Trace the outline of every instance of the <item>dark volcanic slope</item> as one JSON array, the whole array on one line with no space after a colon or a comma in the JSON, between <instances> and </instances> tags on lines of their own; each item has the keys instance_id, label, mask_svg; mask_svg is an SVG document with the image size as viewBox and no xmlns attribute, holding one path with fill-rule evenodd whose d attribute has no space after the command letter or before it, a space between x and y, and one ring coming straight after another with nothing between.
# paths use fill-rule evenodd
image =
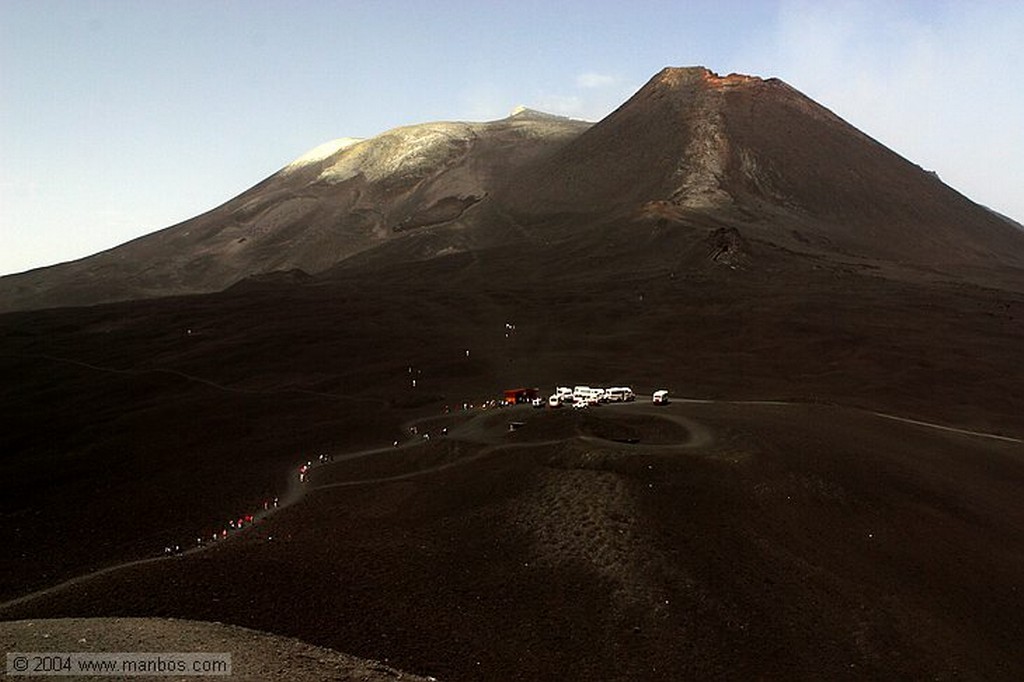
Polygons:
<instances>
[{"instance_id":1,"label":"dark volcanic slope","mask_svg":"<svg viewBox=\"0 0 1024 682\"><path fill-rule=\"evenodd\" d=\"M672 679L715 676L817 679L847 671L853 678L1019 677L1021 523L1021 444L936 432L841 409L680 407L677 414L696 421L716 438L708 447L635 456L615 442L609 456L576 435L670 443L682 440L677 426L655 434L639 421L535 425L532 409L514 418L529 422L514 442L557 441L531 450L498 451L436 477L343 489L285 511L236 547L128 568L1 612L0 617L131 615L216 620L286 634L445 679ZM651 224L645 229L593 229L587 243L523 249L513 259L504 248L381 268L368 280L360 269L314 283L255 282L220 294L0 316L0 409L5 437L0 494L3 594L9 598L115 562L160 554L162 546L212 531L283 488L286 474L303 458L389 444L404 423L515 385L632 384L643 393L664 385L680 396L834 402L1021 438L1021 326L1024 290L886 277L878 271L810 262L795 270L776 248L751 241L747 267L727 268L684 228ZM330 482L402 474L480 453L472 432L465 447L402 450L409 458L344 465ZM565 268L566 258L581 258L586 270Z\"/></svg>"},{"instance_id":2,"label":"dark volcanic slope","mask_svg":"<svg viewBox=\"0 0 1024 682\"><path fill-rule=\"evenodd\" d=\"M934 176L882 146L780 80L734 75L720 77L703 68L664 69L618 110L552 154L518 170L507 200L526 216L558 212L576 212L622 219L644 214L672 221L699 220L698 215L731 222L748 234L799 251L931 265L1011 263L1020 266L1024 260L1022 233L945 185Z\"/></svg>"},{"instance_id":3,"label":"dark volcanic slope","mask_svg":"<svg viewBox=\"0 0 1024 682\"><path fill-rule=\"evenodd\" d=\"M4 433L2 511L7 596L117 560L147 555L178 539L216 530L232 515L280 492L285 471L322 448L350 448L390 442L404 421L448 405L493 397L503 386L587 383L669 389L695 397L774 398L852 405L1020 437L1024 377L1019 359L1024 286L1000 290L967 284L889 279L875 271L808 263L803 270L781 269L786 256L756 242L749 245L750 260L764 269L730 269L709 257L709 246L679 227L651 225L644 231L591 231L592 242L522 250L514 259L501 249L379 269L370 280L359 270L309 284L257 283L215 295L11 314L0 317L0 366L7 380L0 389ZM579 258L589 266L582 273L565 267L566 258Z\"/></svg>"},{"instance_id":4,"label":"dark volcanic slope","mask_svg":"<svg viewBox=\"0 0 1024 682\"><path fill-rule=\"evenodd\" d=\"M928 173L869 138L784 83L774 79L724 88L726 138L729 142L727 191L740 198L743 208L756 216L774 202L821 220L820 227L812 235L866 256L925 264L982 263L1022 264L1021 232L1008 228L997 216L984 216L978 206Z\"/></svg>"},{"instance_id":5,"label":"dark volcanic slope","mask_svg":"<svg viewBox=\"0 0 1024 682\"><path fill-rule=\"evenodd\" d=\"M586 129L591 124L523 109L505 119L487 123L437 122L395 129L367 140L340 140L317 149L227 203L196 218L79 261L0 278L0 311L102 302L221 290L245 278L276 271L300 270L315 274L366 250L416 231L443 230L444 241L416 255L419 259L510 242L517 234L490 199L494 187L508 170Z\"/></svg>"}]
</instances>

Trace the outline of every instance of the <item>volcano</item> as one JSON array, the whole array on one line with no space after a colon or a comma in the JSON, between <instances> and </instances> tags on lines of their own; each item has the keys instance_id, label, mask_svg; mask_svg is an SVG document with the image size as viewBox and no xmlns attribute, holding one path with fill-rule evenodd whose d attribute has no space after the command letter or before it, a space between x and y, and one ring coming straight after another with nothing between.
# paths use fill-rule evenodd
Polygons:
<instances>
[{"instance_id":1,"label":"volcano","mask_svg":"<svg viewBox=\"0 0 1024 682\"><path fill-rule=\"evenodd\" d=\"M670 221L719 220L781 248L807 253L811 243L833 259L842 255L930 265L987 262L1020 264L1020 234L997 218L984 219L977 206L916 165L890 151L783 82L733 74L722 78L705 69L665 69L614 113L523 172L511 195L531 198L514 206L540 207L541 214L555 210L617 216L618 220L654 216Z\"/></svg>"},{"instance_id":2,"label":"volcano","mask_svg":"<svg viewBox=\"0 0 1024 682\"><path fill-rule=\"evenodd\" d=\"M1021 231L943 184L937 176L898 156L781 81L737 75L720 77L704 68L667 68L603 121L593 124L521 109L508 118L486 123L430 123L395 129L368 140L344 138L323 144L249 190L208 213L89 258L0 279L0 310L98 303L221 290L248 278L297 269L314 276L354 262L421 260L538 240L586 239L580 234L593 226L613 224L642 233L653 225L725 229L733 248L751 239L799 255L849 262L874 260L928 267L1003 265L1022 267Z\"/></svg>"},{"instance_id":3,"label":"volcano","mask_svg":"<svg viewBox=\"0 0 1024 682\"><path fill-rule=\"evenodd\" d=\"M499 121L430 123L320 145L257 185L204 215L85 259L0 279L0 429L0 614L11 651L44 646L34 632L60 633L59 641L115 641L188 652L238 641L237 658L258 647L263 655L239 668L313 679L351 653L354 669L446 679L1019 679L1024 673L1024 533L1024 364L1024 231L883 146L780 80L666 68L608 117L594 124L522 109ZM638 400L579 408L497 406L507 388L631 386ZM304 668L311 650L321 667Z\"/></svg>"}]
</instances>

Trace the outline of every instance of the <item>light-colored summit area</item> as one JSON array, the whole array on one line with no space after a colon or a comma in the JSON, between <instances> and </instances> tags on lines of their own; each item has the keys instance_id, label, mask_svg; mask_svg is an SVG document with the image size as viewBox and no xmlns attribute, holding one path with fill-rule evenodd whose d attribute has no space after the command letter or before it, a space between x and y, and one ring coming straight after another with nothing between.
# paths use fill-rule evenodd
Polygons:
<instances>
[{"instance_id":1,"label":"light-colored summit area","mask_svg":"<svg viewBox=\"0 0 1024 682\"><path fill-rule=\"evenodd\" d=\"M372 183L399 176L423 176L455 165L471 151L475 140L492 135L499 130L510 138L506 142L512 143L517 139L560 139L573 136L592 124L588 122L535 110L520 105L514 108L506 119L488 122L443 121L403 126L386 131L369 139L345 137L327 142L314 148L286 167L286 171L324 161L317 181L329 184L338 184L359 176Z\"/></svg>"},{"instance_id":2,"label":"light-colored summit area","mask_svg":"<svg viewBox=\"0 0 1024 682\"><path fill-rule=\"evenodd\" d=\"M379 181L398 175L419 176L442 169L446 166L457 162L460 157L468 152L474 138L486 130L487 124L478 124L454 122L438 122L397 128L386 132L350 149L343 147L345 153L337 154L319 175L318 180L330 184L337 184L361 175L369 182Z\"/></svg>"},{"instance_id":3,"label":"light-colored summit area","mask_svg":"<svg viewBox=\"0 0 1024 682\"><path fill-rule=\"evenodd\" d=\"M341 150L363 141L363 138L342 137L326 142L315 147L299 157L285 167L285 171L292 170L321 161L331 156Z\"/></svg>"}]
</instances>

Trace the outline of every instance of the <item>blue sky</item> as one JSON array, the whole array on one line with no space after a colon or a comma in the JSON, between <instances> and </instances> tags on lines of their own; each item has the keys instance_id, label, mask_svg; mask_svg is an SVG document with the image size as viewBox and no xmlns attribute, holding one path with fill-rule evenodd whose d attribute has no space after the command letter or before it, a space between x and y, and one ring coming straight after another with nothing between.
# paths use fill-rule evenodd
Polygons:
<instances>
[{"instance_id":1,"label":"blue sky","mask_svg":"<svg viewBox=\"0 0 1024 682\"><path fill-rule=\"evenodd\" d=\"M0 275L89 255L213 209L320 143L337 137L368 137L396 126L435 120L489 120L504 117L516 104L595 121L612 111L664 66L704 65L722 74L734 72L781 78L907 158L937 172L949 184L975 200L1024 222L1024 80L1015 66L1024 63L1024 2L654 1L474 1L174 0L0 0Z\"/></svg>"}]
</instances>

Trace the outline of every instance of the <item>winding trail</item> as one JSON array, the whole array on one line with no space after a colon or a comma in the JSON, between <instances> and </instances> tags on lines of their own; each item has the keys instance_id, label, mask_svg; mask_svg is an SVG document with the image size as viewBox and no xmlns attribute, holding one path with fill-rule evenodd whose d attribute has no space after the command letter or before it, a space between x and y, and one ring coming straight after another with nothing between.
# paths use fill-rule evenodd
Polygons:
<instances>
[{"instance_id":1,"label":"winding trail","mask_svg":"<svg viewBox=\"0 0 1024 682\"><path fill-rule=\"evenodd\" d=\"M91 579L132 567L170 560L183 556L194 555L221 546L235 537L250 532L261 521L292 505L298 503L311 488L300 482L298 475L290 475L287 480L285 493L279 498L277 505L253 514L253 521L242 528L231 530L226 538L214 541L206 541L200 545L196 545L170 556L163 554L135 559L113 564L18 597L0 603L0 619L4 610L63 590ZM333 461L338 462L361 458L377 454L393 452L396 447L380 447L356 451L335 457ZM408 427L419 423L436 419L432 416L407 422L402 427L404 431L408 431ZM412 439L399 447L404 448L415 447L423 443L418 439ZM331 462L325 463L313 462L313 468L327 466ZM450 464L460 464L461 460ZM428 472L413 472L415 474Z\"/></svg>"},{"instance_id":2,"label":"winding trail","mask_svg":"<svg viewBox=\"0 0 1024 682\"><path fill-rule=\"evenodd\" d=\"M478 443L488 445L478 452L455 460L410 472L388 476L331 483L309 487L309 491L410 480L474 462L500 451L555 445L575 440L601 445L623 448L623 443L594 436L578 435L562 438L514 443L504 443L491 433L505 433L497 428L488 429L479 424L485 415L478 415L452 430L446 439L450 441ZM697 421L668 411L636 403L629 405L601 407L605 411L649 414L683 426L689 435L687 440L673 443L645 444L631 444L627 446L630 454L635 454L663 450L696 449L706 447L715 441L711 431ZM390 451L395 448L380 448L348 454L334 461L342 461Z\"/></svg>"},{"instance_id":3,"label":"winding trail","mask_svg":"<svg viewBox=\"0 0 1024 682\"><path fill-rule=\"evenodd\" d=\"M410 472L383 477L336 482L309 487L310 492L328 489L402 481L421 477L464 465L482 459L495 452L504 450L553 445L563 442L565 438L555 440L535 441L520 443L513 443L487 446L480 451L457 460L440 464Z\"/></svg>"},{"instance_id":4,"label":"winding trail","mask_svg":"<svg viewBox=\"0 0 1024 682\"><path fill-rule=\"evenodd\" d=\"M672 443L623 445L619 442L592 436L575 435L563 438L513 443L503 443L497 434L505 432L481 423L491 414L478 414L453 428L445 440L482 444L486 446L480 451L456 460L400 474L382 477L337 482L313 486L299 482L298 476L290 476L285 494L276 506L255 514L253 523L232 532L225 539L194 546L174 556L161 555L132 560L108 566L43 589L0 603L0 617L4 610L55 593L97 577L128 568L195 554L223 545L237 535L249 532L258 522L298 502L309 492L314 491L403 481L423 477L474 462L500 451L555 445L576 439L591 443L627 448L632 454L661 450L698 449L714 443L714 436L709 429L693 419L675 413L671 405L659 407L644 403L603 406L602 411L656 416L683 426L689 435L686 441ZM841 409L856 410L879 418L949 433L1013 443L1024 443L1023 439L997 434L975 431L874 411L834 405ZM230 392L263 394L272 392L226 387L204 379L169 370L154 369L137 371L98 367L76 361L44 356L39 357L82 366L91 369L129 375L150 372L160 372L179 376ZM313 464L313 468L328 467L332 464L422 446L429 442L418 437L412 437L397 446L370 448L339 455L327 462ZM791 407L805 407L814 404L791 401L765 400L724 400L673 398L673 404L737 405ZM432 415L407 422L401 426L404 433L408 433L411 426L439 420L438 416ZM326 397L356 400L362 399L286 388L283 392L309 393Z\"/></svg>"},{"instance_id":5,"label":"winding trail","mask_svg":"<svg viewBox=\"0 0 1024 682\"><path fill-rule=\"evenodd\" d=\"M246 526L230 531L228 536L219 540L205 540L202 544L193 546L173 555L162 554L118 563L84 574L10 600L0 603L0 617L3 610L62 590L93 578L128 568L195 554L208 550L221 545L238 535L249 532L256 524L277 512L299 501L305 492L297 477L289 477L285 494L280 497L277 505L253 514L253 520Z\"/></svg>"},{"instance_id":6,"label":"winding trail","mask_svg":"<svg viewBox=\"0 0 1024 682\"><path fill-rule=\"evenodd\" d=\"M222 545L237 536L250 531L257 523L298 502L310 491L387 483L419 478L477 461L499 451L555 445L576 438L589 442L620 446L623 444L591 436L581 436L517 443L501 443L498 434L505 432L496 428L487 429L480 423L490 414L478 414L451 430L447 440L487 444L481 451L457 460L397 475L332 483L316 486L300 483L297 476L289 476L286 494L280 498L277 506L254 514L254 521L243 528L232 531L226 538L192 547L172 556L161 555L132 560L108 566L31 593L0 603L0 611L52 594L94 578L124 569L196 554ZM702 447L712 441L710 432L695 422L682 416L659 412L658 415L684 426L690 434L700 434L682 443L651 445L643 448L693 448ZM399 446L371 448L338 455L328 462L313 462L312 469L328 467L333 463L353 460L426 445L427 441L414 436ZM436 415L405 422L401 428L407 434L410 427L437 420Z\"/></svg>"}]
</instances>

